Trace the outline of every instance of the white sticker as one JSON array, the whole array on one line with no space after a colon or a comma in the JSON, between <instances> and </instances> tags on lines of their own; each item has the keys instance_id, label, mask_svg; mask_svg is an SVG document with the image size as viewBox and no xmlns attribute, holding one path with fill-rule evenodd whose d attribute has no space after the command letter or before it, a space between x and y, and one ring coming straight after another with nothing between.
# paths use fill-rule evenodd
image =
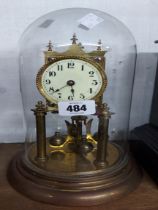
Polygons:
<instances>
[{"instance_id":1,"label":"white sticker","mask_svg":"<svg viewBox=\"0 0 158 210\"><path fill-rule=\"evenodd\" d=\"M93 100L85 100L81 101L63 101L58 103L59 116L60 115L65 116L82 115L87 115L94 114L96 112L95 101Z\"/></svg>"},{"instance_id":2,"label":"white sticker","mask_svg":"<svg viewBox=\"0 0 158 210\"><path fill-rule=\"evenodd\" d=\"M79 24L89 29L91 29L98 24L104 21L104 19L99 17L96 15L92 13L90 13L88 14L82 18L78 20Z\"/></svg>"}]
</instances>

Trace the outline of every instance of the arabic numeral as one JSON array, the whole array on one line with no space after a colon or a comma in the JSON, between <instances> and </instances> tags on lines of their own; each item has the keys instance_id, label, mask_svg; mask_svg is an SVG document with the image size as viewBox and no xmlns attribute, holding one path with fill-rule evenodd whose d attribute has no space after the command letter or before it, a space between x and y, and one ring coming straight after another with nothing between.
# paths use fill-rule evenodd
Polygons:
<instances>
[{"instance_id":1,"label":"arabic numeral","mask_svg":"<svg viewBox=\"0 0 158 210\"><path fill-rule=\"evenodd\" d=\"M89 71L89 77L94 77L94 71Z\"/></svg>"},{"instance_id":2,"label":"arabic numeral","mask_svg":"<svg viewBox=\"0 0 158 210\"><path fill-rule=\"evenodd\" d=\"M83 95L81 92L80 97L81 99L85 99L84 93Z\"/></svg>"},{"instance_id":3,"label":"arabic numeral","mask_svg":"<svg viewBox=\"0 0 158 210\"><path fill-rule=\"evenodd\" d=\"M73 100L73 96L68 96L68 100Z\"/></svg>"},{"instance_id":4,"label":"arabic numeral","mask_svg":"<svg viewBox=\"0 0 158 210\"><path fill-rule=\"evenodd\" d=\"M85 111L87 110L87 108L85 104L81 105L83 106L75 105L69 105L66 110L70 112L74 112Z\"/></svg>"},{"instance_id":5,"label":"arabic numeral","mask_svg":"<svg viewBox=\"0 0 158 210\"><path fill-rule=\"evenodd\" d=\"M97 80L93 80L92 85L97 85L98 83L98 81Z\"/></svg>"},{"instance_id":6,"label":"arabic numeral","mask_svg":"<svg viewBox=\"0 0 158 210\"><path fill-rule=\"evenodd\" d=\"M78 105L74 105L73 107L75 112L81 111L80 110L80 106Z\"/></svg>"},{"instance_id":7,"label":"arabic numeral","mask_svg":"<svg viewBox=\"0 0 158 210\"><path fill-rule=\"evenodd\" d=\"M73 108L72 105L70 105L67 107L67 111L72 112L73 112Z\"/></svg>"},{"instance_id":8,"label":"arabic numeral","mask_svg":"<svg viewBox=\"0 0 158 210\"><path fill-rule=\"evenodd\" d=\"M49 90L49 92L52 92L50 93L54 92L54 88L52 87L50 87Z\"/></svg>"},{"instance_id":9,"label":"arabic numeral","mask_svg":"<svg viewBox=\"0 0 158 210\"><path fill-rule=\"evenodd\" d=\"M51 80L47 79L45 81L46 84L51 84Z\"/></svg>"},{"instance_id":10,"label":"arabic numeral","mask_svg":"<svg viewBox=\"0 0 158 210\"><path fill-rule=\"evenodd\" d=\"M58 93L58 98L62 98L62 94L60 93Z\"/></svg>"},{"instance_id":11,"label":"arabic numeral","mask_svg":"<svg viewBox=\"0 0 158 210\"><path fill-rule=\"evenodd\" d=\"M68 62L67 67L68 68L74 68L75 67L75 63L73 62Z\"/></svg>"},{"instance_id":12,"label":"arabic numeral","mask_svg":"<svg viewBox=\"0 0 158 210\"><path fill-rule=\"evenodd\" d=\"M56 76L56 72L52 71L49 71L49 77L52 77L50 76L55 77Z\"/></svg>"},{"instance_id":13,"label":"arabic numeral","mask_svg":"<svg viewBox=\"0 0 158 210\"><path fill-rule=\"evenodd\" d=\"M80 109L83 111L86 111L87 109L86 105L82 105Z\"/></svg>"},{"instance_id":14,"label":"arabic numeral","mask_svg":"<svg viewBox=\"0 0 158 210\"><path fill-rule=\"evenodd\" d=\"M58 65L57 68L58 71L62 71L63 70L63 66L62 65Z\"/></svg>"}]
</instances>

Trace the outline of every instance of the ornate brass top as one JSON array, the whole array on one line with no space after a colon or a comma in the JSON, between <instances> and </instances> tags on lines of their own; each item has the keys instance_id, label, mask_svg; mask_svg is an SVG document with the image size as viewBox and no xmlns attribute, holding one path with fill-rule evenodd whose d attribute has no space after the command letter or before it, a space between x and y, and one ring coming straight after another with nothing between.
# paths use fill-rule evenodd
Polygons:
<instances>
[{"instance_id":1,"label":"ornate brass top","mask_svg":"<svg viewBox=\"0 0 158 210\"><path fill-rule=\"evenodd\" d=\"M62 52L58 52L54 50L53 51L53 46L51 41L50 40L47 46L47 50L45 52L44 50L45 58L45 64L49 63L53 57L66 56L72 56L70 55L77 56L82 56L86 58L93 58L94 61L94 58L99 57L103 60L105 60L105 58L104 56L106 52L104 49L103 51L101 46L102 44L101 40L98 41L96 50L90 52L86 52L84 49L84 47L81 42L77 43L78 38L77 40L76 34L73 34L73 36L70 40L72 41L72 43L66 51ZM96 63L96 60L95 61Z\"/></svg>"}]
</instances>

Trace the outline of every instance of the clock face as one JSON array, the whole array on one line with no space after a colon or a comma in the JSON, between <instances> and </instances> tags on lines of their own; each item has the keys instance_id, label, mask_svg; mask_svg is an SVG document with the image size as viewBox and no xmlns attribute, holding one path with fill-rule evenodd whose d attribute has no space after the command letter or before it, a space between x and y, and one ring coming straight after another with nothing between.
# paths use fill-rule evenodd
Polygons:
<instances>
[{"instance_id":1,"label":"clock face","mask_svg":"<svg viewBox=\"0 0 158 210\"><path fill-rule=\"evenodd\" d=\"M106 83L106 79L105 75L101 71L100 66L96 65L94 65L91 63L81 59L68 58L66 59L58 60L54 62L47 67L43 69L42 68L42 72L39 72L37 76L37 86L43 96L48 100L52 102L64 101L73 100L82 100L95 98L100 92L100 91L105 89Z\"/></svg>"}]
</instances>

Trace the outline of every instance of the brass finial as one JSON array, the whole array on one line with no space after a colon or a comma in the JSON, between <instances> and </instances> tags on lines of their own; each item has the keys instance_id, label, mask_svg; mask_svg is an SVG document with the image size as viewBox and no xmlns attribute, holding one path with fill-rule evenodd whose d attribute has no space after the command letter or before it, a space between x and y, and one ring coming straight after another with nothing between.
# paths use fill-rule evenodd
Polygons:
<instances>
[{"instance_id":1,"label":"brass finial","mask_svg":"<svg viewBox=\"0 0 158 210\"><path fill-rule=\"evenodd\" d=\"M100 51L102 50L101 45L102 45L101 38L98 42L98 45L97 50Z\"/></svg>"},{"instance_id":2,"label":"brass finial","mask_svg":"<svg viewBox=\"0 0 158 210\"><path fill-rule=\"evenodd\" d=\"M75 33L74 32L72 39L71 37L72 43L72 44L76 44L77 39L78 40Z\"/></svg>"},{"instance_id":3,"label":"brass finial","mask_svg":"<svg viewBox=\"0 0 158 210\"><path fill-rule=\"evenodd\" d=\"M47 46L48 47L48 51L52 51L53 46L51 41L50 40Z\"/></svg>"},{"instance_id":4,"label":"brass finial","mask_svg":"<svg viewBox=\"0 0 158 210\"><path fill-rule=\"evenodd\" d=\"M42 101L38 101L36 105L36 109L39 110L43 110L45 107L44 103Z\"/></svg>"}]
</instances>

